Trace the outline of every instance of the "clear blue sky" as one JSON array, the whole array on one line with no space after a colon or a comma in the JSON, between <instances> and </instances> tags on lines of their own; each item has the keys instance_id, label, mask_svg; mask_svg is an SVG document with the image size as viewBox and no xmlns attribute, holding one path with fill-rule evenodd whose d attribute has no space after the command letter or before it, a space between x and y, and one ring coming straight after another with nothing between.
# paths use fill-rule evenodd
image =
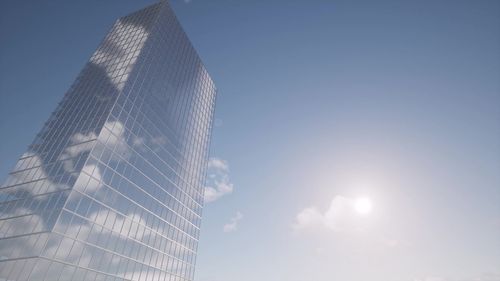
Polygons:
<instances>
[{"instance_id":1,"label":"clear blue sky","mask_svg":"<svg viewBox=\"0 0 500 281\"><path fill-rule=\"evenodd\" d=\"M219 89L212 154L220 162L214 174L233 192L219 192L220 197L205 206L196 278L200 281L332 281L500 281L500 1L474 0L354 0L262 1L172 0L175 11ZM144 0L97 0L75 1L4 0L0 4L0 173L3 178L31 141L115 20L152 2ZM368 198L372 205L371 212L362 215L353 208L359 198Z\"/></svg>"}]
</instances>

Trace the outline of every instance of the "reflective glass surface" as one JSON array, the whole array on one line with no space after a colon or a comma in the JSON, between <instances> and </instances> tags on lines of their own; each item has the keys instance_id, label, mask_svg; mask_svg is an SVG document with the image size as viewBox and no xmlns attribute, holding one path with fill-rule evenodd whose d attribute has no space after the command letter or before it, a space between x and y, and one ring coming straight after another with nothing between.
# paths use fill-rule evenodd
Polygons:
<instances>
[{"instance_id":1,"label":"reflective glass surface","mask_svg":"<svg viewBox=\"0 0 500 281\"><path fill-rule=\"evenodd\" d=\"M175 280L193 280L203 201L203 188L216 93L215 86L165 0L118 20L93 55L34 141L21 157L0 190L0 280Z\"/></svg>"}]
</instances>

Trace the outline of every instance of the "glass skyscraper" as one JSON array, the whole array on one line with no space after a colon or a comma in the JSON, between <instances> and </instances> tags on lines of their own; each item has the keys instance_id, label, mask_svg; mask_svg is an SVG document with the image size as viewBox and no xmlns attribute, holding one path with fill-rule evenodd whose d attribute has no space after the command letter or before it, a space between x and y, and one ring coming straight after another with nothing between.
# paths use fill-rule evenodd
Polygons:
<instances>
[{"instance_id":1,"label":"glass skyscraper","mask_svg":"<svg viewBox=\"0 0 500 281\"><path fill-rule=\"evenodd\" d=\"M165 0L117 20L33 142L19 160L0 189L0 280L82 280L117 281L121 280L176 281L193 280L203 201L203 190L216 93L215 86L166 1Z\"/></svg>"}]
</instances>

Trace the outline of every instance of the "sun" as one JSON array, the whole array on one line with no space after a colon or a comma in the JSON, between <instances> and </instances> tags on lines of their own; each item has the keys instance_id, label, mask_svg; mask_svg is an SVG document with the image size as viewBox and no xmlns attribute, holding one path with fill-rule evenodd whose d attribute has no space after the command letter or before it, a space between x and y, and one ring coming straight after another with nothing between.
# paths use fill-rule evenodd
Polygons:
<instances>
[{"instance_id":1,"label":"sun","mask_svg":"<svg viewBox=\"0 0 500 281\"><path fill-rule=\"evenodd\" d=\"M354 204L354 208L356 212L363 215L368 214L372 211L372 203L370 199L365 197L363 198L359 198L355 200Z\"/></svg>"}]
</instances>

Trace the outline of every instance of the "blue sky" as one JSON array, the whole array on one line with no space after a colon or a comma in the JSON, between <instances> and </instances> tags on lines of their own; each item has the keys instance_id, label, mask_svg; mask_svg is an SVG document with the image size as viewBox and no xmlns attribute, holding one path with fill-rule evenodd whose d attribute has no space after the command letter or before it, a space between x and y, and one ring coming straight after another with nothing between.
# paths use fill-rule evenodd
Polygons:
<instances>
[{"instance_id":1,"label":"blue sky","mask_svg":"<svg viewBox=\"0 0 500 281\"><path fill-rule=\"evenodd\" d=\"M499 281L500 275L500 2L483 0L292 1L258 1L179 0L171 2L181 22L217 85L219 92L212 146L212 173L219 180L220 196L205 206L196 277L197 281L302 281L306 280L323 281ZM0 115L0 174L5 175L36 134L117 17L125 15L152 2L143 0L21 1L5 0L0 5ZM373 211L362 215L353 209L358 198L370 198Z\"/></svg>"}]
</instances>

